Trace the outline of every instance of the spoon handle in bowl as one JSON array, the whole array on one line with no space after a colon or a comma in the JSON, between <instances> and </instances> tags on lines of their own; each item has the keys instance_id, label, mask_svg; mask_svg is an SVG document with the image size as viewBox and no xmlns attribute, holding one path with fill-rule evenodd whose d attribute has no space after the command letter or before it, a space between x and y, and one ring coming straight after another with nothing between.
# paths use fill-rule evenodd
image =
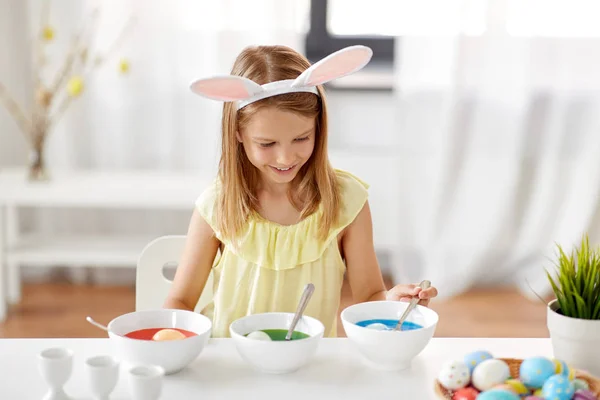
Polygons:
<instances>
[{"instance_id":1,"label":"spoon handle in bowl","mask_svg":"<svg viewBox=\"0 0 600 400\"><path fill-rule=\"evenodd\" d=\"M311 282L305 286L305 288L301 298L289 329L286 335L285 340L287 341L291 340L292 335L295 328L307 305L314 291L314 286Z\"/></svg>"},{"instance_id":2,"label":"spoon handle in bowl","mask_svg":"<svg viewBox=\"0 0 600 400\"><path fill-rule=\"evenodd\" d=\"M394 328L394 330L401 330L401 327L404 321L408 316L410 313L416 306L420 299L417 297L411 300L408 307L402 315L397 324ZM420 286L422 290L429 288L431 286L431 282L427 280L423 280L419 285L419 288Z\"/></svg>"}]
</instances>

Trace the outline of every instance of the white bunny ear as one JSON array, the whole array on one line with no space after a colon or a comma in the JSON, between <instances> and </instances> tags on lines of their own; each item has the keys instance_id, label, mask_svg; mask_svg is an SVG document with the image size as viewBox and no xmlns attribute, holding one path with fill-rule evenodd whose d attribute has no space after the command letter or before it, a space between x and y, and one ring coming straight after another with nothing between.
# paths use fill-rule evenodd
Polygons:
<instances>
[{"instance_id":1,"label":"white bunny ear","mask_svg":"<svg viewBox=\"0 0 600 400\"><path fill-rule=\"evenodd\" d=\"M234 101L247 99L259 93L263 92L263 88L253 81L243 77L230 75L219 76L197 80L190 85L190 89L195 93L201 96L220 101Z\"/></svg>"},{"instance_id":2,"label":"white bunny ear","mask_svg":"<svg viewBox=\"0 0 600 400\"><path fill-rule=\"evenodd\" d=\"M303 87L320 85L335 79L349 75L358 71L364 67L370 60L374 52L368 47L360 45L345 48L333 53L314 64L301 74L292 85L292 87Z\"/></svg>"}]
</instances>

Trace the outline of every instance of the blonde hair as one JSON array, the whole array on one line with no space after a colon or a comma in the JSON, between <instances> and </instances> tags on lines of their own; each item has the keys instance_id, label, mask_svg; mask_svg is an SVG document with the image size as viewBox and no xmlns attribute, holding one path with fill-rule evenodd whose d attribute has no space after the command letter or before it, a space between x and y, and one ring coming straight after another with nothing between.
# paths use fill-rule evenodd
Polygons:
<instances>
[{"instance_id":1,"label":"blonde hair","mask_svg":"<svg viewBox=\"0 0 600 400\"><path fill-rule=\"evenodd\" d=\"M334 171L328 160L327 149L328 128L327 123L327 111L323 89L318 87L320 98L311 93L291 93L270 97L251 104L237 111L234 103L226 102L223 107L222 126L222 149L219 167L220 189L218 193L217 211L217 226L222 237L233 240L240 234L252 213L258 212L259 203L256 191L259 177L259 173L249 160L242 145L236 138L236 132L243 129L259 109L271 107L300 114L306 117L314 117L316 130L314 150L309 160L301 169L292 183L288 197L303 219L316 212L321 204L323 213L319 228L318 237L323 240L328 236L330 229L337 221L340 202L339 188ZM235 61L231 74L246 77L261 85L270 82L286 79L294 79L310 66L309 61L294 50L284 46L254 46L243 49Z\"/></svg>"}]
</instances>

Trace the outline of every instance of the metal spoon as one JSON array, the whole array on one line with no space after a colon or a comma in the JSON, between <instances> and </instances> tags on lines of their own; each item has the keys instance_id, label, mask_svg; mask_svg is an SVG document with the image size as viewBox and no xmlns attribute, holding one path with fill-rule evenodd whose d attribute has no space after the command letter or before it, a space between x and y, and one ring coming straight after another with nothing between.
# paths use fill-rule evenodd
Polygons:
<instances>
[{"instance_id":1,"label":"metal spoon","mask_svg":"<svg viewBox=\"0 0 600 400\"><path fill-rule=\"evenodd\" d=\"M305 286L304 291L298 305L297 309L287 333L285 339L286 341L290 341L295 328L311 297L315 289L314 284L310 283Z\"/></svg>"},{"instance_id":2,"label":"metal spoon","mask_svg":"<svg viewBox=\"0 0 600 400\"><path fill-rule=\"evenodd\" d=\"M416 297L411 300L409 305L399 320L397 324L392 330L400 331L403 323L410 313L416 306L420 299ZM424 280L418 285L423 291L431 286L431 282L428 280Z\"/></svg>"},{"instance_id":3,"label":"metal spoon","mask_svg":"<svg viewBox=\"0 0 600 400\"><path fill-rule=\"evenodd\" d=\"M86 319L89 323L99 328L105 330L103 331L109 332L109 331L108 327L99 323L94 320L89 316L87 316Z\"/></svg>"}]
</instances>

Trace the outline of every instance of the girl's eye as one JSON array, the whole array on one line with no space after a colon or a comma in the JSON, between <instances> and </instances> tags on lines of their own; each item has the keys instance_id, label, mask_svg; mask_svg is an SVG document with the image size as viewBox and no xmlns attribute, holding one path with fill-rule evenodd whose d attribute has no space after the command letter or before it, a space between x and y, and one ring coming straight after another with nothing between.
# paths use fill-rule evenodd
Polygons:
<instances>
[{"instance_id":1,"label":"girl's eye","mask_svg":"<svg viewBox=\"0 0 600 400\"><path fill-rule=\"evenodd\" d=\"M275 143L273 142L269 143L260 143L260 146L264 148L272 147Z\"/></svg>"},{"instance_id":2,"label":"girl's eye","mask_svg":"<svg viewBox=\"0 0 600 400\"><path fill-rule=\"evenodd\" d=\"M308 137L297 138L296 141L303 141L308 140L309 137L307 136Z\"/></svg>"}]
</instances>

